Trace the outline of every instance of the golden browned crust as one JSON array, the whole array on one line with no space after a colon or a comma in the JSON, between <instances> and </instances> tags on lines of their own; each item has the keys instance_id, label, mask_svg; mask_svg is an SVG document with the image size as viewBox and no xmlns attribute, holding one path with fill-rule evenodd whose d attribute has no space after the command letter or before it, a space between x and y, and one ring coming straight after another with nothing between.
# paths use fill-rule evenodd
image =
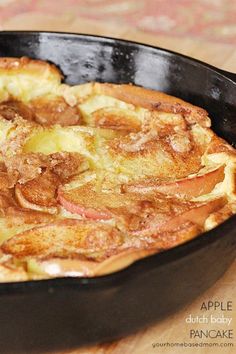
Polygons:
<instances>
[{"instance_id":1,"label":"golden browned crust","mask_svg":"<svg viewBox=\"0 0 236 354\"><path fill-rule=\"evenodd\" d=\"M40 80L40 76L43 75L47 74L49 78L52 77L57 78L55 79L60 80L64 77L63 76L59 69L54 65L45 61L41 60L31 59L27 57L16 58L10 57L0 57L0 72L6 73L17 74L26 72L33 75L37 75Z\"/></svg>"},{"instance_id":2,"label":"golden browned crust","mask_svg":"<svg viewBox=\"0 0 236 354\"><path fill-rule=\"evenodd\" d=\"M131 103L136 106L140 106L146 108L150 110L155 110L174 113L180 113L186 116L186 118L191 124L198 123L203 126L208 127L210 126L210 120L207 112L203 109L186 102L178 98L168 95L164 93L136 86L129 84L122 84L118 85L105 83L107 84L94 83L95 91L101 94L109 95L119 99L126 102Z\"/></svg>"}]
</instances>

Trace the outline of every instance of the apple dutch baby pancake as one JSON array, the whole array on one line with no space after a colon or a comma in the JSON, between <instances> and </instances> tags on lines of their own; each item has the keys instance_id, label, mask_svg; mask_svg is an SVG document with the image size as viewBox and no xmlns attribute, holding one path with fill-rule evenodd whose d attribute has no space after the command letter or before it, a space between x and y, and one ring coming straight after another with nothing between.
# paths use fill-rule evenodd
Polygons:
<instances>
[{"instance_id":1,"label":"apple dutch baby pancake","mask_svg":"<svg viewBox=\"0 0 236 354\"><path fill-rule=\"evenodd\" d=\"M210 130L211 121L206 111L181 100L163 93L131 85L90 82L82 85L70 86L62 83L62 74L55 66L46 62L24 58L0 58L0 282L19 281L68 276L96 276L111 273L127 266L136 260L151 254L163 251L187 241L216 226L236 212L235 178L236 150Z\"/></svg>"}]
</instances>

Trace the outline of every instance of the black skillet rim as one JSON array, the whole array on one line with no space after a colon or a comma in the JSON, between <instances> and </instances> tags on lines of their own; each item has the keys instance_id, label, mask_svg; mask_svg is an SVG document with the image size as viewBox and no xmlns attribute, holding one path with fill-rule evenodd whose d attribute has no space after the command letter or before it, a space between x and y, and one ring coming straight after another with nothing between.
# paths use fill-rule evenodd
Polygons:
<instances>
[{"instance_id":1,"label":"black skillet rim","mask_svg":"<svg viewBox=\"0 0 236 354\"><path fill-rule=\"evenodd\" d=\"M234 215L212 230L202 233L197 237L171 249L145 257L136 261L125 268L110 274L94 277L63 277L28 281L0 283L0 295L11 294L40 291L50 291L55 288L74 287L80 290L91 290L95 288L101 288L120 283L132 276L137 276L142 272L154 267L161 267L168 263L177 261L182 258L187 257L192 253L198 250L218 241L221 237L225 237L232 232L236 224L236 215ZM1 31L0 35L38 35L55 35L59 37L73 37L102 40L108 43L115 41L128 45L131 44L160 51L161 52L177 56L215 72L220 75L225 79L235 83L236 74L220 69L197 59L169 50L151 45L147 45L139 42L132 41L103 36L51 31Z\"/></svg>"},{"instance_id":2,"label":"black skillet rim","mask_svg":"<svg viewBox=\"0 0 236 354\"><path fill-rule=\"evenodd\" d=\"M107 43L115 41L129 45L129 44L134 45L140 46L145 48L149 48L163 52L167 54L170 54L178 56L190 61L190 62L198 64L201 66L206 67L212 71L213 71L236 84L236 71L235 73L222 69L218 68L213 65L207 63L198 59L165 48L147 44L136 41L132 41L127 39L122 39L113 37L98 35L85 34L83 33L56 31L46 31L16 30L0 31L0 36L9 35L20 35L18 34L25 35L29 34L34 35L49 35L51 34L60 37L64 36L65 37L75 37L91 39L100 39L106 41Z\"/></svg>"}]
</instances>

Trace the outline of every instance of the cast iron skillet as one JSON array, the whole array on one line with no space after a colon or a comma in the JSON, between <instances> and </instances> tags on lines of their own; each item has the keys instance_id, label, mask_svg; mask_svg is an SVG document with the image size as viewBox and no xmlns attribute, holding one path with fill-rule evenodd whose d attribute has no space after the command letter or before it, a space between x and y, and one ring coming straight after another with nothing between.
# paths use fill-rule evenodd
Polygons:
<instances>
[{"instance_id":1,"label":"cast iron skillet","mask_svg":"<svg viewBox=\"0 0 236 354\"><path fill-rule=\"evenodd\" d=\"M97 278L68 278L5 284L0 284L0 337L1 353L28 353L69 348L119 338L151 324L190 302L214 283L225 271L232 262L236 253L235 229L236 225L236 215L216 228L185 244L160 254L153 255L138 261L124 270ZM0 37L0 56L27 56L51 61L60 67L65 75L65 82L72 84L94 81L121 83L131 82L146 87L160 90L179 97L207 109L212 119L214 130L232 144L236 144L236 76L190 58L162 49L131 42L108 38L73 34L26 32L1 32Z\"/></svg>"}]
</instances>

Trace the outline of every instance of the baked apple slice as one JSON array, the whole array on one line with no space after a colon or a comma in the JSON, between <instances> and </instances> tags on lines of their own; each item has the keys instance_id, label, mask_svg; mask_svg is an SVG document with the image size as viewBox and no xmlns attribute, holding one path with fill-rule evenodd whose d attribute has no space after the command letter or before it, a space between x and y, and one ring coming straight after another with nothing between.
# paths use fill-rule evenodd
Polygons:
<instances>
[{"instance_id":1,"label":"baked apple slice","mask_svg":"<svg viewBox=\"0 0 236 354\"><path fill-rule=\"evenodd\" d=\"M178 133L173 132L174 128L165 125L161 133L157 130L153 129L144 132L132 133L126 136L117 138L112 141L108 142L108 150L110 157L119 168L118 172L128 176L130 181L148 178L152 176L161 179L166 179L172 177L175 179L180 179L194 173L197 173L201 167L202 150L193 140L190 132L184 133L182 131Z\"/></svg>"},{"instance_id":2,"label":"baked apple slice","mask_svg":"<svg viewBox=\"0 0 236 354\"><path fill-rule=\"evenodd\" d=\"M164 219L160 220L159 214L154 215L150 223L146 223L145 228L138 230L134 230L134 234L143 236L152 234L153 235L158 234L161 232L169 232L177 230L182 224L190 222L191 223L198 226L203 229L204 228L204 224L207 218L211 213L215 212L223 207L227 203L227 199L224 197L219 197L207 202L195 203L189 204L187 208L184 203L183 208L180 207L175 214L169 215Z\"/></svg>"},{"instance_id":3,"label":"baked apple slice","mask_svg":"<svg viewBox=\"0 0 236 354\"><path fill-rule=\"evenodd\" d=\"M84 205L77 204L73 201L70 200L70 196L68 199L68 196L64 195L64 193L59 190L58 197L58 199L61 205L68 211L73 214L77 214L83 217L94 220L108 220L112 218L112 214L107 210L104 208L95 209L95 208L89 206L85 207Z\"/></svg>"},{"instance_id":4,"label":"baked apple slice","mask_svg":"<svg viewBox=\"0 0 236 354\"><path fill-rule=\"evenodd\" d=\"M196 202L178 199L160 194L149 196L139 193L122 193L118 190L106 189L104 187L96 188L96 184L93 180L79 187L70 189L60 188L58 196L60 204L68 211L72 213L78 214L83 217L100 220L114 219L119 227L133 234L148 235L152 235L161 232L168 232L173 230L183 223L190 222L203 227L206 218L213 212L221 208L226 202L226 197L219 197L206 202Z\"/></svg>"},{"instance_id":5,"label":"baked apple slice","mask_svg":"<svg viewBox=\"0 0 236 354\"><path fill-rule=\"evenodd\" d=\"M46 172L38 176L38 177L23 184L18 183L15 188L15 195L20 205L24 208L46 212L53 214L57 214L57 207L56 194L60 181L58 177L54 174L48 171Z\"/></svg>"},{"instance_id":6,"label":"baked apple slice","mask_svg":"<svg viewBox=\"0 0 236 354\"><path fill-rule=\"evenodd\" d=\"M123 234L112 226L90 221L81 221L73 219L68 219L66 220L62 220L43 226L33 228L17 235L4 242L1 247L2 252L14 256L15 258L26 259L33 257L40 259L46 259L58 257L61 258L75 258L80 257L83 255L89 259L99 260L105 258L108 254L112 254L113 251L123 243Z\"/></svg>"},{"instance_id":7,"label":"baked apple slice","mask_svg":"<svg viewBox=\"0 0 236 354\"><path fill-rule=\"evenodd\" d=\"M126 203L130 204L130 200L128 196L115 191L116 190L105 191L105 192L100 189L101 185L97 187L95 179L76 188L70 189L65 188L61 187L58 190L58 201L65 209L71 213L80 215L86 218L96 220L107 220L112 219L113 215L110 209L122 207Z\"/></svg>"},{"instance_id":8,"label":"baked apple slice","mask_svg":"<svg viewBox=\"0 0 236 354\"><path fill-rule=\"evenodd\" d=\"M207 194L213 190L217 183L222 182L224 178L224 165L203 173L195 174L194 176L174 181L167 182L163 181L161 182L154 178L146 179L139 182L138 181L133 183L125 184L122 187L125 192L131 192L147 194L154 193L162 193L166 195L174 196L182 198L190 198L197 197L201 195Z\"/></svg>"}]
</instances>

